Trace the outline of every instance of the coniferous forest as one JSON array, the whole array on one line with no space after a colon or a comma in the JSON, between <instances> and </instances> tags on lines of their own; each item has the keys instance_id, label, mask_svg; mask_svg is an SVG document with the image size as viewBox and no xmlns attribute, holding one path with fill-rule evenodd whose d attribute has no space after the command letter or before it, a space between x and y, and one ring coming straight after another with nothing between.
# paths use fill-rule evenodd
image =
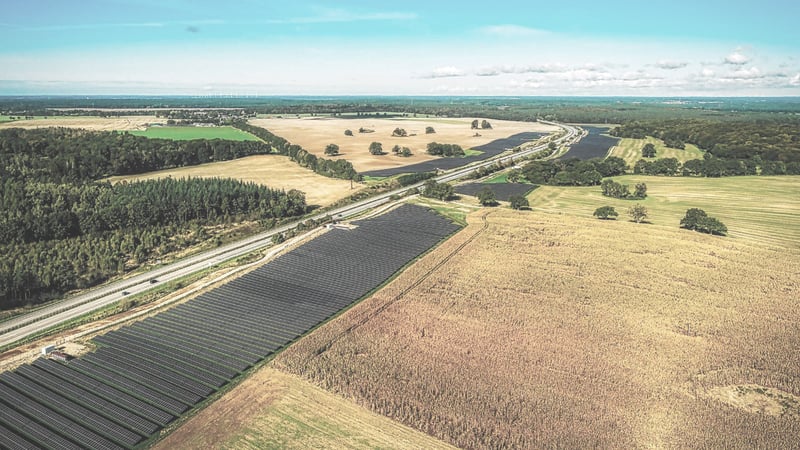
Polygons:
<instances>
[{"instance_id":1,"label":"coniferous forest","mask_svg":"<svg viewBox=\"0 0 800 450\"><path fill-rule=\"evenodd\" d=\"M262 142L238 142L219 140L175 141L145 138L117 132L96 132L59 128L30 130L14 129L0 131L0 253L0 308L5 309L22 305L39 303L62 295L72 289L90 287L143 263L208 239L207 226L237 222L268 220L300 215L306 211L304 193L297 191L286 192L230 179L166 179L114 184L98 181L107 176L138 173L272 152L272 147Z\"/></svg>"}]
</instances>

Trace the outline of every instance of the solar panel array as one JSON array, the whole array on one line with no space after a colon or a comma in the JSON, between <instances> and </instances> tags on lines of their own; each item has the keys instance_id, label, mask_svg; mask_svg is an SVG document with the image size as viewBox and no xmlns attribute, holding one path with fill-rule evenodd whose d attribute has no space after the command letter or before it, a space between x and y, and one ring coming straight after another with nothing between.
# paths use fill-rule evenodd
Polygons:
<instances>
[{"instance_id":1,"label":"solar panel array","mask_svg":"<svg viewBox=\"0 0 800 450\"><path fill-rule=\"evenodd\" d=\"M132 448L247 370L377 287L403 266L458 229L457 225L420 206L404 205L380 216L356 222L357 229L335 229L285 254L274 261L197 298L149 318L95 338L98 350L66 363L42 359L11 372L0 373L0 448Z\"/></svg>"}]
</instances>

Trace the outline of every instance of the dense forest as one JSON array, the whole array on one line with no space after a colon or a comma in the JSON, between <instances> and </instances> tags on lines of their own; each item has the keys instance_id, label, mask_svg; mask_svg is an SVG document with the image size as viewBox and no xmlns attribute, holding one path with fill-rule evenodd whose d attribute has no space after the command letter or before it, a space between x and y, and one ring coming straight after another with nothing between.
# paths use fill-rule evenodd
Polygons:
<instances>
[{"instance_id":1,"label":"dense forest","mask_svg":"<svg viewBox=\"0 0 800 450\"><path fill-rule=\"evenodd\" d=\"M233 159L251 155L272 153L272 147L260 141L197 140L181 141L148 138L121 132L91 132L79 129L61 128L22 129L12 128L0 131L0 177L33 181L65 183L95 180L113 175L124 175Z\"/></svg>"},{"instance_id":2,"label":"dense forest","mask_svg":"<svg viewBox=\"0 0 800 450\"><path fill-rule=\"evenodd\" d=\"M260 138L273 148L278 153L288 157L302 166L308 168L321 175L333 178L348 179L359 181L361 179L360 175L356 172L351 163L343 159L332 160L320 158L297 145L291 144L285 139L274 134L263 128L251 125L243 121L234 121L232 125L241 130L252 134Z\"/></svg>"},{"instance_id":3,"label":"dense forest","mask_svg":"<svg viewBox=\"0 0 800 450\"><path fill-rule=\"evenodd\" d=\"M682 174L687 175L717 176L758 174L767 175L800 174L800 123L793 121L774 122L756 121L725 121L686 119L681 120L647 121L635 121L624 124L611 130L611 135L628 138L642 138L652 136L663 140L667 146L682 148L684 143L694 144L705 151L704 160L689 161L683 166ZM678 173L678 168L673 165L671 161L649 162L642 160L638 165L637 172L672 175Z\"/></svg>"},{"instance_id":4,"label":"dense forest","mask_svg":"<svg viewBox=\"0 0 800 450\"><path fill-rule=\"evenodd\" d=\"M269 224L280 218L302 215L306 210L304 194L298 191L286 192L229 179L167 179L115 184L97 181L105 176L148 171L271 152L271 148L262 142L235 142L219 140L173 141L142 138L123 133L86 131L52 128L33 130L9 129L0 132L0 309L35 303L60 296L72 289L89 287L146 262L156 260L169 253L208 240L208 226L245 221L263 221Z\"/></svg>"}]
</instances>

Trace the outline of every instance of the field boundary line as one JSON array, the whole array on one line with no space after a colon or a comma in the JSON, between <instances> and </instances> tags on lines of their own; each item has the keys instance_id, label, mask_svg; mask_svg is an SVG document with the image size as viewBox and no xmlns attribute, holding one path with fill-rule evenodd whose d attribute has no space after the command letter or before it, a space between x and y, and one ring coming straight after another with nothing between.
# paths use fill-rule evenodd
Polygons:
<instances>
[{"instance_id":1,"label":"field boundary line","mask_svg":"<svg viewBox=\"0 0 800 450\"><path fill-rule=\"evenodd\" d=\"M324 353L345 336L351 333L385 311L431 276L440 268L448 262L469 244L472 242L488 228L487 216L493 211L487 211L480 215L482 222L482 227L466 240L460 244L440 261L393 297L384 302L374 310L366 313L366 316L357 321L341 332L337 334L322 346L312 353L316 357Z\"/></svg>"}]
</instances>

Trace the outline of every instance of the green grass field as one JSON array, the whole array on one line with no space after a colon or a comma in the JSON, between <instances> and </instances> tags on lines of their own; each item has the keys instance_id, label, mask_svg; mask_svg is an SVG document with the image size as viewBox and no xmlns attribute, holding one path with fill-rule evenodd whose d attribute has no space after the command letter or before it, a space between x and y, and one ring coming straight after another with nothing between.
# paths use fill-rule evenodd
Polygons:
<instances>
[{"instance_id":1,"label":"green grass field","mask_svg":"<svg viewBox=\"0 0 800 450\"><path fill-rule=\"evenodd\" d=\"M483 154L484 152L478 150L470 149L465 149L464 151L465 153L463 157L475 156Z\"/></svg>"},{"instance_id":2,"label":"green grass field","mask_svg":"<svg viewBox=\"0 0 800 450\"><path fill-rule=\"evenodd\" d=\"M485 181L484 182L484 183L491 184L500 184L509 183L508 178L508 173L502 173L500 174L495 176Z\"/></svg>"},{"instance_id":3,"label":"green grass field","mask_svg":"<svg viewBox=\"0 0 800 450\"><path fill-rule=\"evenodd\" d=\"M229 126L213 127L173 126L175 127L151 127L144 131L130 131L130 134L152 138L179 140L208 139L220 139L238 141L256 141L259 139L253 135Z\"/></svg>"},{"instance_id":4,"label":"green grass field","mask_svg":"<svg viewBox=\"0 0 800 450\"><path fill-rule=\"evenodd\" d=\"M627 209L632 205L640 203L647 207L650 223L642 226L652 226L677 228L687 209L695 207L705 210L709 216L718 217L729 229L729 239L740 239L784 247L800 248L800 176L760 177L756 176L713 178L663 177L628 175L614 178L618 182L630 185L641 182L646 183L648 196L645 200L622 200L602 196L599 186L591 187L568 187L542 186L528 195L531 208L536 211L591 217L596 208L606 205L613 206L620 215L617 220L628 220Z\"/></svg>"},{"instance_id":5,"label":"green grass field","mask_svg":"<svg viewBox=\"0 0 800 450\"><path fill-rule=\"evenodd\" d=\"M638 160L642 159L641 150L646 143L652 143L656 149L656 158L643 158L649 160L660 158L676 158L682 163L692 159L703 159L703 153L699 148L692 144L686 144L685 150L667 148L662 140L649 136L644 139L633 139L627 138L621 139L619 143L610 150L609 156L615 156L624 159L631 168L631 169Z\"/></svg>"}]
</instances>

